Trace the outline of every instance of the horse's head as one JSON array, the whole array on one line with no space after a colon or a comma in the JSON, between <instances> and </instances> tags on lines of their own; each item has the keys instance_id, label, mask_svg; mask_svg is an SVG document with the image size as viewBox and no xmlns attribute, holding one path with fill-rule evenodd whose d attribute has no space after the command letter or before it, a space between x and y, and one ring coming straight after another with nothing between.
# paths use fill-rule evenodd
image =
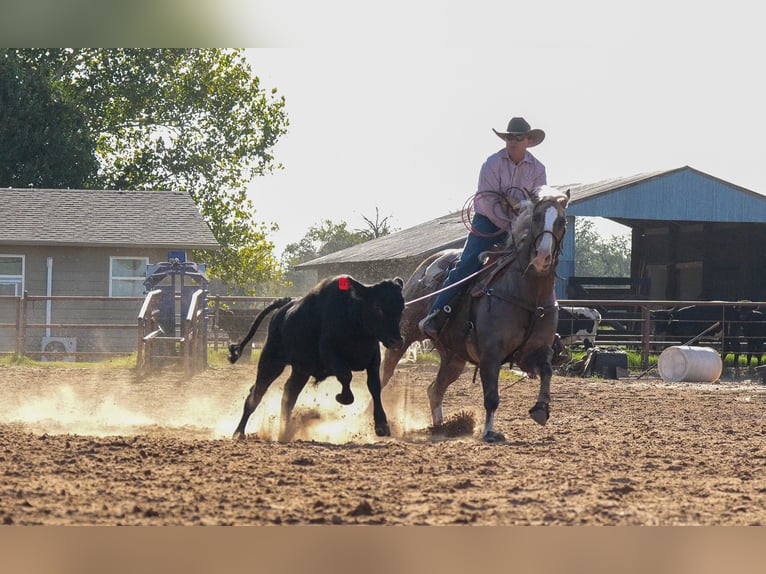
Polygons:
<instances>
[{"instance_id":1,"label":"horse's head","mask_svg":"<svg viewBox=\"0 0 766 574\"><path fill-rule=\"evenodd\" d=\"M564 194L551 187L541 186L532 195L532 199L523 201L520 206L521 210L512 227L512 240L515 244L521 258L528 257L523 263L526 267L526 272L533 272L541 275L550 273L555 269L566 229L566 214L565 209L570 198L569 190Z\"/></svg>"}]
</instances>

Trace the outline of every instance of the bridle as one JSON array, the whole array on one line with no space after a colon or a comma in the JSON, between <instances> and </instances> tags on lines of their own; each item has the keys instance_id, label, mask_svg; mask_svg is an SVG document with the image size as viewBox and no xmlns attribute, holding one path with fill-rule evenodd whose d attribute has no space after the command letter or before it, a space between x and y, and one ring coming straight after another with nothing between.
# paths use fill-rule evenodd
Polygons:
<instances>
[{"instance_id":1,"label":"bridle","mask_svg":"<svg viewBox=\"0 0 766 574\"><path fill-rule=\"evenodd\" d=\"M555 269L557 265L561 252L563 240L566 233L566 224L564 230L559 238L553 230L543 229L540 233L536 234L528 244L526 256L526 264L524 267L524 274L528 271L536 249L545 234L550 234L552 239L553 245L551 252L552 261L550 268ZM541 205L547 206L556 203L556 200L549 200L543 197L535 204L533 213L539 209ZM557 206L558 216L562 218L561 209ZM511 241L515 242L515 237Z\"/></svg>"}]
</instances>

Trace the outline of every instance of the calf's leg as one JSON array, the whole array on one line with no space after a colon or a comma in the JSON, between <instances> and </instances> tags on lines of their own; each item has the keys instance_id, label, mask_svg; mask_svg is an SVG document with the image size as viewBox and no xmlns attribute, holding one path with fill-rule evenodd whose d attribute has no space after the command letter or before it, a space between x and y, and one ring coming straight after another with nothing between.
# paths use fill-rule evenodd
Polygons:
<instances>
[{"instance_id":1,"label":"calf's leg","mask_svg":"<svg viewBox=\"0 0 766 574\"><path fill-rule=\"evenodd\" d=\"M293 368L292 372L285 384L283 391L281 407L281 421L280 425L281 429L279 438L280 442L285 442L291 439L293 428L291 418L291 414L300 393L303 389L310 378L310 374L298 371Z\"/></svg>"},{"instance_id":2,"label":"calf's leg","mask_svg":"<svg viewBox=\"0 0 766 574\"><path fill-rule=\"evenodd\" d=\"M349 370L345 370L342 372L336 372L336 377L342 386L341 393L337 394L335 398L338 403L344 405L351 405L354 401L354 396L351 389L352 372Z\"/></svg>"},{"instance_id":3,"label":"calf's leg","mask_svg":"<svg viewBox=\"0 0 766 574\"><path fill-rule=\"evenodd\" d=\"M372 398L373 406L373 414L375 431L377 436L391 436L390 429L382 403L381 396L380 363L380 358L379 356L367 370L367 386Z\"/></svg>"},{"instance_id":4,"label":"calf's leg","mask_svg":"<svg viewBox=\"0 0 766 574\"><path fill-rule=\"evenodd\" d=\"M232 437L243 441L246 437L245 430L249 418L255 410L262 400L266 392L275 379L281 374L287 364L276 359L273 352L271 352L267 345L263 350L258 365L258 371L255 384L251 387L248 395L245 400L241 419Z\"/></svg>"}]
</instances>

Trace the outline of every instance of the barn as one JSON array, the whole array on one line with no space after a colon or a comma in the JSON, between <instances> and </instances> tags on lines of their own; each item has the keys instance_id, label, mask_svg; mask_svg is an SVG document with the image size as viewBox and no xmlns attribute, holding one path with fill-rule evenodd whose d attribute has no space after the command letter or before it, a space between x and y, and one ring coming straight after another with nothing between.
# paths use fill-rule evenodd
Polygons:
<instances>
[{"instance_id":1,"label":"barn","mask_svg":"<svg viewBox=\"0 0 766 574\"><path fill-rule=\"evenodd\" d=\"M221 248L191 197L186 192L36 189L0 188L4 224L0 229L0 327L0 352L9 352L16 345L17 300L24 296L53 296L52 300L35 300L26 305L30 324L45 326L24 332L26 351L44 350L49 343L57 342L73 352L94 351L122 346L129 351L136 350L135 325L148 265L168 260L169 253L182 254L189 250L213 250ZM133 325L133 330L115 328L104 330L71 327L75 324L107 323ZM89 301L65 299L68 297L90 297Z\"/></svg>"},{"instance_id":2,"label":"barn","mask_svg":"<svg viewBox=\"0 0 766 574\"><path fill-rule=\"evenodd\" d=\"M556 185L562 191L570 190L568 231L558 270L557 295L560 299L600 299L603 293L623 289L623 297L662 300L766 300L766 250L748 247L766 244L766 196L725 181L687 166L675 169L658 171L586 184ZM314 280L340 273L348 273L370 283L395 274L407 278L423 258L441 249L462 246L467 231L459 211L298 265L295 269L315 273ZM578 277L574 267L576 242L574 221L576 217L604 217L631 228L631 278L607 278Z\"/></svg>"},{"instance_id":3,"label":"barn","mask_svg":"<svg viewBox=\"0 0 766 574\"><path fill-rule=\"evenodd\" d=\"M653 300L766 300L766 251L756 248L766 244L766 196L685 166L677 169L644 174L585 185L570 186L574 199L567 213L572 216L601 216L631 228L631 279L641 287L640 295ZM562 275L575 276L574 269L561 269ZM576 290L569 289L570 295L579 295Z\"/></svg>"}]
</instances>

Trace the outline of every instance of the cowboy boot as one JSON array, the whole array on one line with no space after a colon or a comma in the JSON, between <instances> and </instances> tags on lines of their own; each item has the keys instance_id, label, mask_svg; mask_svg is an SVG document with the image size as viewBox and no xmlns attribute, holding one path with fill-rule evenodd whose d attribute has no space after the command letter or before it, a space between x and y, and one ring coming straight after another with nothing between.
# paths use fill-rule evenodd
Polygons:
<instances>
[{"instance_id":1,"label":"cowboy boot","mask_svg":"<svg viewBox=\"0 0 766 574\"><path fill-rule=\"evenodd\" d=\"M445 308L433 310L423 319L418 323L418 327L423 335L433 340L438 339L439 334L446 323L449 316L448 308L445 305Z\"/></svg>"}]
</instances>

